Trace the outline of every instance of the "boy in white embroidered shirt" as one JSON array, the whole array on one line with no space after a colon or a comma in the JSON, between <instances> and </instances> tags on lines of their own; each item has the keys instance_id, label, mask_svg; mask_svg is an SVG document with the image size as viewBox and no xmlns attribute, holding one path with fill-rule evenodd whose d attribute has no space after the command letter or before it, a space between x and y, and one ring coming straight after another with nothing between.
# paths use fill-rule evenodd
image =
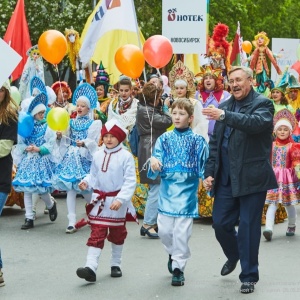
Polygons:
<instances>
[{"instance_id":1,"label":"boy in white embroidered shirt","mask_svg":"<svg viewBox=\"0 0 300 300\"><path fill-rule=\"evenodd\" d=\"M135 218L135 211L131 201L136 185L135 163L132 155L122 147L122 142L125 140L127 132L116 119L112 119L105 124L102 128L101 133L104 145L94 155L89 175L86 176L79 184L79 188L83 190L90 189L94 191L91 203L87 207L88 221L81 220L74 226L79 228L87 223L91 224L91 234L86 246L89 246L85 267L77 269L77 276L91 282L96 282L96 272L100 255L103 248L105 239L111 242L112 247L111 266L111 277L122 277L122 272L120 268L122 251L124 242L127 235L127 231L125 226L127 209Z\"/></svg>"}]
</instances>

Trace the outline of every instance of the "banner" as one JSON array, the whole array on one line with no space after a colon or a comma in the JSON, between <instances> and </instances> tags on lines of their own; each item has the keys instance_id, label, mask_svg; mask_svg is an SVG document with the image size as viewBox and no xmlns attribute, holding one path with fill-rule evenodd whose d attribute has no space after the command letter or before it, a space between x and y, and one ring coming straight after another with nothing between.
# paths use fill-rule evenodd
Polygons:
<instances>
[{"instance_id":1,"label":"banner","mask_svg":"<svg viewBox=\"0 0 300 300\"><path fill-rule=\"evenodd\" d=\"M170 40L175 54L205 54L206 50L208 13L208 0L190 0L186 1L178 0L162 0L162 34Z\"/></svg>"},{"instance_id":2,"label":"banner","mask_svg":"<svg viewBox=\"0 0 300 300\"><path fill-rule=\"evenodd\" d=\"M278 65L282 71L288 66L290 67L295 64L298 60L297 55L297 51L300 41L300 39L278 38L272 38L272 52L276 55L280 54L278 55L281 57L276 58ZM278 75L273 65L271 65L271 79L275 82L277 81L280 75ZM297 79L299 75L295 71L294 75L295 75ZM288 72L293 72L291 68Z\"/></svg>"}]
</instances>

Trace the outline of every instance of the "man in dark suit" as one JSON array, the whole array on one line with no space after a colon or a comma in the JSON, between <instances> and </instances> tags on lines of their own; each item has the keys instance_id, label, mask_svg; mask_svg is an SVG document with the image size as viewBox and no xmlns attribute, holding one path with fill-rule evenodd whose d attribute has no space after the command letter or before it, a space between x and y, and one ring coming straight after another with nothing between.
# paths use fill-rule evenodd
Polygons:
<instances>
[{"instance_id":1,"label":"man in dark suit","mask_svg":"<svg viewBox=\"0 0 300 300\"><path fill-rule=\"evenodd\" d=\"M217 120L214 131L209 143L210 152L205 171L204 187L209 191L211 190L215 198L213 210L213 226L216 237L222 248L227 260L221 271L221 275L226 276L234 270L239 260L241 265L241 272L239 277L242 283L240 291L244 293L250 293L254 291L254 287L259 279L258 264L258 255L261 233L261 217L267 190L277 187L276 179L270 163L270 156L272 145L273 120L274 108L271 101L253 90L252 85L253 71L245 67L233 67L229 72L229 84L233 95L217 108L210 107L203 109L203 113L208 119ZM239 223L238 233L234 228Z\"/></svg>"}]
</instances>

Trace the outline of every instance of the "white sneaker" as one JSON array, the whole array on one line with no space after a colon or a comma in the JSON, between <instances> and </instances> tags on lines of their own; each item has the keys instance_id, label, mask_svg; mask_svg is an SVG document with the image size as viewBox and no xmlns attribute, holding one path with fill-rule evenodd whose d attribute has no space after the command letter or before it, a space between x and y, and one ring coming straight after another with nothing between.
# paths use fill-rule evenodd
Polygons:
<instances>
[{"instance_id":1,"label":"white sneaker","mask_svg":"<svg viewBox=\"0 0 300 300\"><path fill-rule=\"evenodd\" d=\"M76 232L78 230L73 226L68 226L66 230L66 233L71 234Z\"/></svg>"}]
</instances>

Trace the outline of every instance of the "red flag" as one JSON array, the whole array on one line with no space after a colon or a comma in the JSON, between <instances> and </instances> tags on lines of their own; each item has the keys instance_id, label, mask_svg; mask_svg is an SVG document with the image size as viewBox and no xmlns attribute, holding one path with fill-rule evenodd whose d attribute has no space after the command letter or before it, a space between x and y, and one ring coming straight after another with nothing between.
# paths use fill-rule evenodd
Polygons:
<instances>
[{"instance_id":1,"label":"red flag","mask_svg":"<svg viewBox=\"0 0 300 300\"><path fill-rule=\"evenodd\" d=\"M231 54L230 59L230 64L233 65L240 65L240 54L239 41L240 37L238 33L236 33L234 40Z\"/></svg>"},{"instance_id":2,"label":"red flag","mask_svg":"<svg viewBox=\"0 0 300 300\"><path fill-rule=\"evenodd\" d=\"M234 39L233 44L232 50L230 58L230 63L232 66L236 66L245 65L245 62L244 62L247 58L246 53L243 51L242 46L242 39L240 31L240 24L238 21L238 24L236 34Z\"/></svg>"},{"instance_id":3,"label":"red flag","mask_svg":"<svg viewBox=\"0 0 300 300\"><path fill-rule=\"evenodd\" d=\"M27 56L26 53L28 49L32 46L30 39L28 26L25 14L24 4L24 0L18 0L14 11L9 23L4 37L4 41L8 43L14 50L22 56L22 59L18 65L15 69L12 74L12 79L15 80L21 76L22 72L27 60Z\"/></svg>"}]
</instances>

